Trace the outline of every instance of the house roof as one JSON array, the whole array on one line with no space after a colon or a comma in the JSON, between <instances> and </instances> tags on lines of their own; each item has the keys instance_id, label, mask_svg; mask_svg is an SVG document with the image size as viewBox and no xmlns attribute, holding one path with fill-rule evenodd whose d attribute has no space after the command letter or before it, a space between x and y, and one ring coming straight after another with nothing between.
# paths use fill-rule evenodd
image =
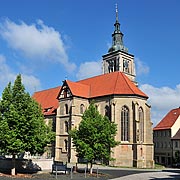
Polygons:
<instances>
[{"instance_id":1,"label":"house roof","mask_svg":"<svg viewBox=\"0 0 180 180\"><path fill-rule=\"evenodd\" d=\"M67 83L67 84L70 89L71 93L75 96L87 98L92 98L109 95L131 95L140 96L145 98L149 97L139 89L126 75L121 72L112 72L114 73L110 73L101 75L86 79L75 82L74 82L67 80L63 83ZM62 90L60 86L57 87L33 93L33 98L40 104L43 110L43 114L46 115L53 115L57 112L55 112L58 107L58 101L57 97L58 97L61 90Z\"/></svg>"},{"instance_id":2,"label":"house roof","mask_svg":"<svg viewBox=\"0 0 180 180\"><path fill-rule=\"evenodd\" d=\"M170 139L174 140L180 140L180 128L175 135Z\"/></svg>"},{"instance_id":3,"label":"house roof","mask_svg":"<svg viewBox=\"0 0 180 180\"><path fill-rule=\"evenodd\" d=\"M57 96L60 90L61 86L59 86L57 87L41 91L35 92L32 97L41 105L43 112L44 115L53 115L57 113L55 112L58 107L59 102L58 104Z\"/></svg>"},{"instance_id":4,"label":"house roof","mask_svg":"<svg viewBox=\"0 0 180 180\"><path fill-rule=\"evenodd\" d=\"M89 85L85 85L80 83L74 82L67 80L66 81L66 82L71 91L72 94L76 96L88 98L90 93L90 87Z\"/></svg>"},{"instance_id":5,"label":"house roof","mask_svg":"<svg viewBox=\"0 0 180 180\"><path fill-rule=\"evenodd\" d=\"M116 71L118 72L109 73L101 75L86 79L82 80L76 82L66 81L71 91L74 96L78 96L88 98L100 97L100 96L120 94L121 95L136 95L148 98L148 96L139 89L124 73L120 72Z\"/></svg>"},{"instance_id":6,"label":"house roof","mask_svg":"<svg viewBox=\"0 0 180 180\"><path fill-rule=\"evenodd\" d=\"M170 111L169 112L157 125L152 129L154 130L162 130L169 129L173 126L180 114L180 108L175 108L177 109L173 109Z\"/></svg>"}]
</instances>

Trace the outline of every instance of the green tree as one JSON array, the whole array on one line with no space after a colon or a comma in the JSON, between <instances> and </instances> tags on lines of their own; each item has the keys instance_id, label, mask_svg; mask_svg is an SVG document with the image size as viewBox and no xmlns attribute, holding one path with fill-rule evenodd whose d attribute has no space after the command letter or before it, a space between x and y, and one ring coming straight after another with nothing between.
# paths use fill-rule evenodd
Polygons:
<instances>
[{"instance_id":1,"label":"green tree","mask_svg":"<svg viewBox=\"0 0 180 180\"><path fill-rule=\"evenodd\" d=\"M115 141L115 137L117 130L117 125L113 122L109 121L109 120L105 115L104 117L99 113L94 104L95 103L91 103L87 110L84 113L82 117L82 121L80 122L78 130L77 128L76 128L70 132L71 137L73 138L73 142L77 152L77 157L84 158L89 161L91 165L90 168L90 173L92 173L92 165L94 160L100 160L102 159L111 160L111 150L109 150L119 144L119 142Z\"/></svg>"},{"instance_id":2,"label":"green tree","mask_svg":"<svg viewBox=\"0 0 180 180\"><path fill-rule=\"evenodd\" d=\"M5 154L9 154L13 155L14 160L15 156L23 152L28 151L34 154L39 153L37 154L41 154L45 151L45 146L50 143L54 140L54 134L49 127L45 124L44 119L41 108L35 100L31 98L29 93L25 92L25 88L21 81L21 75L18 75L15 81L13 87L10 82L4 90L2 94L2 98L0 101L0 152ZM14 172L16 170L13 170L13 174Z\"/></svg>"}]
</instances>

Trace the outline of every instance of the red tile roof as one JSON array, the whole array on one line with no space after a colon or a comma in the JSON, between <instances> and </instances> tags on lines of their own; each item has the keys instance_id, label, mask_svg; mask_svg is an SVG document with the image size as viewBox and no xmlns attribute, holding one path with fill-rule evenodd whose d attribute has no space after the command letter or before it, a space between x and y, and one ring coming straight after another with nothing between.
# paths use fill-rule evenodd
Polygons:
<instances>
[{"instance_id":1,"label":"red tile roof","mask_svg":"<svg viewBox=\"0 0 180 180\"><path fill-rule=\"evenodd\" d=\"M125 95L134 95L141 96L147 98L149 97L139 89L124 73L120 72L112 72L114 73L110 73L101 75L86 79L76 82L66 81L71 91L74 96L78 96L88 98L100 97L101 96L118 94Z\"/></svg>"},{"instance_id":2,"label":"red tile roof","mask_svg":"<svg viewBox=\"0 0 180 180\"><path fill-rule=\"evenodd\" d=\"M157 125L152 129L154 130L160 130L169 129L173 126L180 114L180 108L175 108L177 109L172 109Z\"/></svg>"},{"instance_id":3,"label":"red tile roof","mask_svg":"<svg viewBox=\"0 0 180 180\"><path fill-rule=\"evenodd\" d=\"M67 80L66 81L66 82L72 93L72 94L76 96L88 98L89 96L90 91L89 93L90 90L89 85L85 85L80 83L74 82Z\"/></svg>"},{"instance_id":4,"label":"red tile roof","mask_svg":"<svg viewBox=\"0 0 180 180\"><path fill-rule=\"evenodd\" d=\"M52 115L56 114L56 109L57 109L59 104L57 98L58 95L61 88L61 86L59 86L57 87L41 91L35 92L32 97L41 105L43 112L44 115Z\"/></svg>"},{"instance_id":5,"label":"red tile roof","mask_svg":"<svg viewBox=\"0 0 180 180\"><path fill-rule=\"evenodd\" d=\"M73 95L75 96L87 98L92 98L109 95L131 95L140 96L145 98L149 97L141 91L126 75L120 72L112 72L114 73L109 73L82 80L77 82L73 82L68 80L65 81L70 89ZM33 93L33 98L40 104L43 110L43 114L46 115L54 115L56 110L58 106L58 100L57 98L60 92L61 88L60 86L58 87L49 89Z\"/></svg>"}]
</instances>

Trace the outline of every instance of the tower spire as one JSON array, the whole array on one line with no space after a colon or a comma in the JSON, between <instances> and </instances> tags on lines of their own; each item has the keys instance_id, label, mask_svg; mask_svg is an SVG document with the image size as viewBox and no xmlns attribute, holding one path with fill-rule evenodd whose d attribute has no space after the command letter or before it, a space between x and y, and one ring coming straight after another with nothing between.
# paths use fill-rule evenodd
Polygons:
<instances>
[{"instance_id":1,"label":"tower spire","mask_svg":"<svg viewBox=\"0 0 180 180\"><path fill-rule=\"evenodd\" d=\"M116 2L116 22L118 22L118 6Z\"/></svg>"},{"instance_id":2,"label":"tower spire","mask_svg":"<svg viewBox=\"0 0 180 180\"><path fill-rule=\"evenodd\" d=\"M109 50L108 52L110 53L113 52L120 50L126 52L128 52L128 49L124 46L123 41L123 34L120 30L120 24L118 18L118 6L116 3L116 20L114 26L115 27L114 31L112 35L112 46Z\"/></svg>"}]
</instances>

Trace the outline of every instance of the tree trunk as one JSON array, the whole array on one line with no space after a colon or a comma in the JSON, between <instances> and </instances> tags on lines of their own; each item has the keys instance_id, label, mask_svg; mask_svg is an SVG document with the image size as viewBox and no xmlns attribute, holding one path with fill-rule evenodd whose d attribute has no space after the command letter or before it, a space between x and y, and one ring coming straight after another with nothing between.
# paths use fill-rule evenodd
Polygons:
<instances>
[{"instance_id":1,"label":"tree trunk","mask_svg":"<svg viewBox=\"0 0 180 180\"><path fill-rule=\"evenodd\" d=\"M91 160L90 165L90 174L94 173L93 172L93 167L92 169L93 164Z\"/></svg>"},{"instance_id":2,"label":"tree trunk","mask_svg":"<svg viewBox=\"0 0 180 180\"><path fill-rule=\"evenodd\" d=\"M13 154L12 161L13 168L11 170L11 175L15 175L16 174L15 163L15 154Z\"/></svg>"}]
</instances>

